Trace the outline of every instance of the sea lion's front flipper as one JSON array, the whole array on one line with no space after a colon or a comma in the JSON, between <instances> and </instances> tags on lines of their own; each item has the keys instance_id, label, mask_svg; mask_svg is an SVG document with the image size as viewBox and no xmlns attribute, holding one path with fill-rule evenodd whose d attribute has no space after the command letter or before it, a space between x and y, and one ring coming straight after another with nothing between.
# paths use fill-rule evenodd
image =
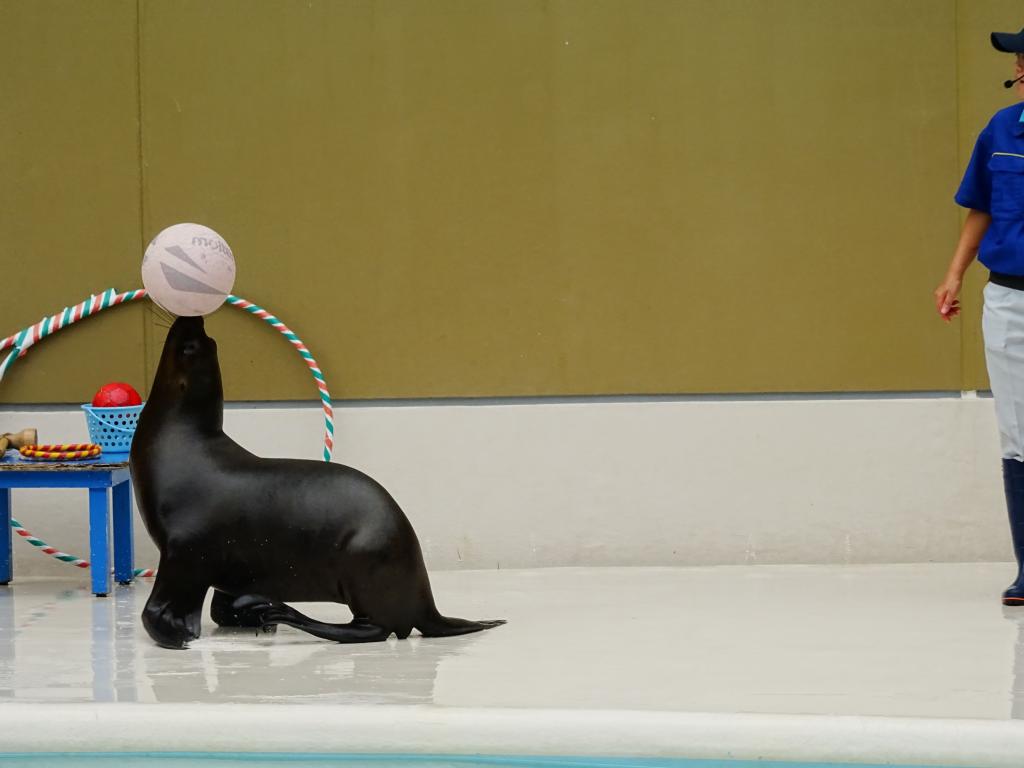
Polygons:
<instances>
[{"instance_id":1,"label":"sea lion's front flipper","mask_svg":"<svg viewBox=\"0 0 1024 768\"><path fill-rule=\"evenodd\" d=\"M143 624L153 640L162 647L181 650L190 641L200 636L202 606L209 586L198 580L193 569L178 568L161 560L153 588L142 614Z\"/></svg>"}]
</instances>

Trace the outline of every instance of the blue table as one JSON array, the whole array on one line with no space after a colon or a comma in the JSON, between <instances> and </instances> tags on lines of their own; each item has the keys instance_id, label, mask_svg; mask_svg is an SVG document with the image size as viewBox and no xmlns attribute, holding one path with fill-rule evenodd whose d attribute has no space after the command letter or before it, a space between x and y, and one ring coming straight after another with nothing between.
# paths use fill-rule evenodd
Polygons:
<instances>
[{"instance_id":1,"label":"blue table","mask_svg":"<svg viewBox=\"0 0 1024 768\"><path fill-rule=\"evenodd\" d=\"M106 596L111 591L110 542L112 528L114 548L113 576L119 583L126 584L132 582L134 566L133 526L130 477L127 454L113 454L88 460L63 462L41 462L25 460L16 451L8 451L0 460L0 523L7 533L0 531L0 585L8 585L13 578L11 489L32 488L84 488L89 490L90 559L92 574L92 592L98 596ZM113 495L113 526L111 522L110 499Z\"/></svg>"}]
</instances>

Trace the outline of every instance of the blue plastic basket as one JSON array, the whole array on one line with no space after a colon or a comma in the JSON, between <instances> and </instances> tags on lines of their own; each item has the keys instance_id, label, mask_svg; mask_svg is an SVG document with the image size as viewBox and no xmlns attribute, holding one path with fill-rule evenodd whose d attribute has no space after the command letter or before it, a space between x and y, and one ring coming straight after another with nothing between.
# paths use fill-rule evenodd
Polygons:
<instances>
[{"instance_id":1,"label":"blue plastic basket","mask_svg":"<svg viewBox=\"0 0 1024 768\"><path fill-rule=\"evenodd\" d=\"M91 442L99 445L106 453L129 453L139 414L145 405L116 408L93 407L89 404L82 404L85 414Z\"/></svg>"}]
</instances>

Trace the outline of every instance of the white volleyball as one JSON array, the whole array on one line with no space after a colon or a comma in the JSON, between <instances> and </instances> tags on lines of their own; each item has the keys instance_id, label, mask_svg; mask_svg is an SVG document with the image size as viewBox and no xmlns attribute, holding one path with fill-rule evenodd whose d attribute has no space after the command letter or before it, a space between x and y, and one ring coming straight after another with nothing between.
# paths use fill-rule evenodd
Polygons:
<instances>
[{"instance_id":1,"label":"white volleyball","mask_svg":"<svg viewBox=\"0 0 1024 768\"><path fill-rule=\"evenodd\" d=\"M220 307L232 290L235 278L235 265L232 251L226 242L217 232L203 225L192 223L179 223L162 230L150 243L145 252L141 270L143 284L150 298L164 309L178 316L206 315Z\"/></svg>"}]
</instances>

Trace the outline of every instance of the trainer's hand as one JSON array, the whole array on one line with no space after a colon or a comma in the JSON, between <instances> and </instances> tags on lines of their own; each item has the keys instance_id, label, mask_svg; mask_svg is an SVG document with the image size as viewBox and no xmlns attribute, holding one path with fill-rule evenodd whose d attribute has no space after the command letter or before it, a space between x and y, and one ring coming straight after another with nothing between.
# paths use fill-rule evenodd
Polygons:
<instances>
[{"instance_id":1,"label":"trainer's hand","mask_svg":"<svg viewBox=\"0 0 1024 768\"><path fill-rule=\"evenodd\" d=\"M959 314L961 309L958 297L962 284L962 280L954 277L948 277L934 292L936 308L944 321L949 322Z\"/></svg>"}]
</instances>

